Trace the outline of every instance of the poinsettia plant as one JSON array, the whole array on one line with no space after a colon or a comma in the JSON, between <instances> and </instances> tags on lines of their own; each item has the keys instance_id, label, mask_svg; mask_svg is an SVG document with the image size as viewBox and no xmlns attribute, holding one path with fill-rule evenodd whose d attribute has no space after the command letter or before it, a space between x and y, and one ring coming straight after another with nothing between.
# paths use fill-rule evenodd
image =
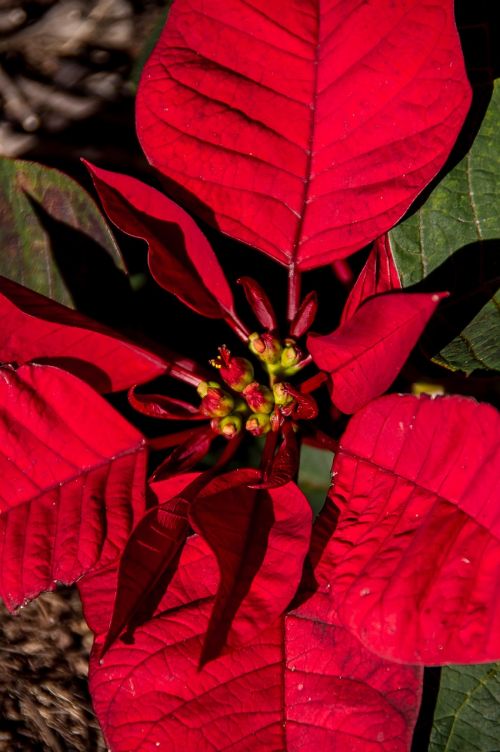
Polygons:
<instances>
[{"instance_id":1,"label":"poinsettia plant","mask_svg":"<svg viewBox=\"0 0 500 752\"><path fill-rule=\"evenodd\" d=\"M124 233L147 242L149 273L154 282L211 324L184 338L177 313L164 317L164 341L116 331L75 309L70 287L35 234L39 219L35 206L99 244L119 266L122 258L105 222L86 194L69 179L28 163L6 163L5 221L14 216L0 279L0 468L0 595L11 610L60 583L78 583L86 618L95 635L89 675L93 704L112 752L168 750L347 750L396 752L410 749L421 702L423 666L488 663L500 658L500 613L497 596L500 561L499 471L500 419L485 388L486 401L448 394L456 371L482 370L484 384L499 364L493 335L499 319L488 243L498 236L499 222L484 175L492 170L491 140L498 95L495 91L474 142L456 144L472 100L451 0L314 1L175 0L160 38L143 72L137 96L137 131L152 168L151 183L86 162L106 216ZM334 459L320 508L313 509L299 470L309 450ZM449 749L455 729L433 731L432 749ZM250 261L236 279L224 236L233 237L230 253ZM470 246L481 260L466 269L454 264ZM448 368L426 382L429 357ZM407 363L425 329L425 346ZM413 394L396 391L413 383Z\"/></svg>"}]
</instances>

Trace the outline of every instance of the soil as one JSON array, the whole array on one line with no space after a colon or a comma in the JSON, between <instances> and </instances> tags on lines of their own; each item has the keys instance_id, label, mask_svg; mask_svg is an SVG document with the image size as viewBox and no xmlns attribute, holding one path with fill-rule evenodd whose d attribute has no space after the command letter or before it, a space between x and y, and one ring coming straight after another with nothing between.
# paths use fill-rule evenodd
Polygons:
<instances>
[{"instance_id":1,"label":"soil","mask_svg":"<svg viewBox=\"0 0 500 752\"><path fill-rule=\"evenodd\" d=\"M44 594L12 616L0 602L0 752L104 752L106 748L97 722L92 711L87 685L88 659L93 637L82 616L77 589L62 589L57 592Z\"/></svg>"}]
</instances>

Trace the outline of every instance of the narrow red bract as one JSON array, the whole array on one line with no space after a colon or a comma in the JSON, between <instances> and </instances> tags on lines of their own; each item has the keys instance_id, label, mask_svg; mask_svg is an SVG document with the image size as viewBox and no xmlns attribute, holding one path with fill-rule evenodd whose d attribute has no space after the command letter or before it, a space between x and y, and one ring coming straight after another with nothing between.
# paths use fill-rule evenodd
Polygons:
<instances>
[{"instance_id":1,"label":"narrow red bract","mask_svg":"<svg viewBox=\"0 0 500 752\"><path fill-rule=\"evenodd\" d=\"M233 649L249 643L256 635L275 621L289 605L297 590L301 579L303 563L309 547L311 533L312 511L307 499L296 485L290 482L277 488L266 490L250 488L260 478L257 470L240 470L215 478L194 501L189 513L191 525L207 542L216 556L220 572L220 580L200 659L203 664L217 657L228 648Z\"/></svg>"},{"instance_id":2,"label":"narrow red bract","mask_svg":"<svg viewBox=\"0 0 500 752\"><path fill-rule=\"evenodd\" d=\"M136 516L144 507L146 460L144 438L87 385L71 375L52 366L22 366L17 371L7 367L0 368L0 594L8 607L13 609L45 590L52 590L59 583L71 584L98 563L102 566L116 558L124 546Z\"/></svg>"},{"instance_id":3,"label":"narrow red bract","mask_svg":"<svg viewBox=\"0 0 500 752\"><path fill-rule=\"evenodd\" d=\"M231 747L241 750L280 750L292 752L307 749L334 749L338 752L406 752L410 742L420 696L421 674L419 669L391 664L367 651L340 623L333 626L324 619L324 597L318 596L276 622L245 645L199 669L199 660L209 620L218 578L216 561L198 536L188 539L176 574L153 619L136 630L133 645L115 644L100 663L98 643L91 663L90 680L94 705L112 752L127 752L131 749L152 752L162 749L205 752ZM87 618L97 632L103 625L106 599L113 596L113 573L90 580L92 590L81 585Z\"/></svg>"},{"instance_id":4,"label":"narrow red bract","mask_svg":"<svg viewBox=\"0 0 500 752\"><path fill-rule=\"evenodd\" d=\"M316 365L330 375L332 383L332 402L345 413L353 413L384 392L392 383L401 369L444 294L400 292L378 296L368 299L352 316L335 331L327 335L310 335L307 340L308 348Z\"/></svg>"},{"instance_id":5,"label":"narrow red bract","mask_svg":"<svg viewBox=\"0 0 500 752\"><path fill-rule=\"evenodd\" d=\"M338 607L341 619L368 648L392 660L426 664L475 663L496 660L500 654L500 605L497 594L500 571L500 518L499 509L500 417L493 407L460 397L435 398L391 395L372 402L352 419L340 443L333 467L334 484L326 514L334 503L341 510L338 525L315 570L321 588L330 592L333 610Z\"/></svg>"},{"instance_id":6,"label":"narrow red bract","mask_svg":"<svg viewBox=\"0 0 500 752\"><path fill-rule=\"evenodd\" d=\"M140 621L140 615L150 607L150 599L159 583L168 575L169 568L173 566L177 555L184 544L188 533L188 512L189 500L179 495L199 474L179 476L154 485L152 491L160 496L159 504L146 512L132 532L120 560L111 623L102 649L103 654L127 626L132 627Z\"/></svg>"},{"instance_id":7,"label":"narrow red bract","mask_svg":"<svg viewBox=\"0 0 500 752\"><path fill-rule=\"evenodd\" d=\"M454 143L469 106L470 93L453 16L453 0L416 0L357 2L353 0L307 0L303 2L248 0L175 0L162 35L144 70L137 101L137 125L140 142L151 163L169 178L169 190L192 211L230 235L263 250L279 262L305 269L316 267L352 253L385 232L403 215L413 200L443 165Z\"/></svg>"},{"instance_id":8,"label":"narrow red bract","mask_svg":"<svg viewBox=\"0 0 500 752\"><path fill-rule=\"evenodd\" d=\"M191 217L179 206L157 190L131 177L101 169L87 163L107 215L124 232L144 240L148 243L149 251L148 259L151 274L160 286L179 297L184 303L202 315L212 318L223 318L234 315L234 304L232 294L223 271L208 241Z\"/></svg>"},{"instance_id":9,"label":"narrow red bract","mask_svg":"<svg viewBox=\"0 0 500 752\"><path fill-rule=\"evenodd\" d=\"M128 399L131 406L139 412L149 417L166 420L186 420L190 421L207 420L206 416L201 413L199 408L191 404L181 400L161 394L145 394L137 392L135 385L128 391Z\"/></svg>"},{"instance_id":10,"label":"narrow red bract","mask_svg":"<svg viewBox=\"0 0 500 752\"><path fill-rule=\"evenodd\" d=\"M384 235L375 241L366 262L357 279L347 299L342 312L341 324L350 319L363 302L374 295L399 289L402 287L398 272L393 258L388 236Z\"/></svg>"},{"instance_id":11,"label":"narrow red bract","mask_svg":"<svg viewBox=\"0 0 500 752\"><path fill-rule=\"evenodd\" d=\"M88 382L96 389L103 392L118 391L149 380L169 371L175 358L167 360L130 342L111 330L70 309L0 276L0 361L21 364L36 360L59 366ZM187 359L179 359L188 367Z\"/></svg>"},{"instance_id":12,"label":"narrow red bract","mask_svg":"<svg viewBox=\"0 0 500 752\"><path fill-rule=\"evenodd\" d=\"M271 303L267 295L263 289L255 280L250 277L239 277L238 282L243 288L248 302L253 312L261 326L267 331L274 332L278 326L275 312Z\"/></svg>"}]
</instances>

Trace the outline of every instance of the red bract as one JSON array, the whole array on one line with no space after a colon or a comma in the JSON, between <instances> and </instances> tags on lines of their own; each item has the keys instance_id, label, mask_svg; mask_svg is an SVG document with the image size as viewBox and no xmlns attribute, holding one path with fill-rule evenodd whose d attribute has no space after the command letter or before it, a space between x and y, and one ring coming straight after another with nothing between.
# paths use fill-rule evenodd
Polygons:
<instances>
[{"instance_id":1,"label":"red bract","mask_svg":"<svg viewBox=\"0 0 500 752\"><path fill-rule=\"evenodd\" d=\"M75 311L71 310L4 278L0 277L0 361L21 364L36 360L60 366L88 382L99 391L105 392L123 390L134 384L144 382L171 370L175 359L190 371L192 366L188 360L174 357L169 361L130 342L115 333Z\"/></svg>"},{"instance_id":2,"label":"red bract","mask_svg":"<svg viewBox=\"0 0 500 752\"><path fill-rule=\"evenodd\" d=\"M130 532L136 513L143 510L145 473L145 439L85 384L69 374L50 366L24 366L16 370L6 367L0 368L0 402L2 406L0 429L0 593L7 606L12 609L59 583L71 583L98 563L102 565L114 560L123 547Z\"/></svg>"},{"instance_id":3,"label":"red bract","mask_svg":"<svg viewBox=\"0 0 500 752\"><path fill-rule=\"evenodd\" d=\"M149 247L148 261L152 275L160 286L179 297L185 304L206 317L215 318L236 319L232 294L223 271L210 245L191 217L176 204L157 190L131 177L100 169L87 163L105 210L112 221L123 231L145 240Z\"/></svg>"},{"instance_id":4,"label":"red bract","mask_svg":"<svg viewBox=\"0 0 500 752\"><path fill-rule=\"evenodd\" d=\"M158 505L151 509L142 517L130 536L120 561L111 622L103 647L103 654L126 627L132 627L140 621L141 614L147 611L156 588L167 575L183 545L188 533L188 510L190 495L184 491L188 485L197 478L197 473L190 476L180 476L158 484L154 488L157 494L161 494Z\"/></svg>"},{"instance_id":5,"label":"red bract","mask_svg":"<svg viewBox=\"0 0 500 752\"><path fill-rule=\"evenodd\" d=\"M366 262L357 279L345 303L341 318L342 324L352 317L355 312L364 301L377 294L396 290L401 288L401 284L391 251L388 236L384 235L375 241Z\"/></svg>"},{"instance_id":6,"label":"red bract","mask_svg":"<svg viewBox=\"0 0 500 752\"><path fill-rule=\"evenodd\" d=\"M437 294L405 293L401 292L369 298L345 323L329 335L309 335L307 344L315 364L330 375L332 383L332 402L345 413L353 413L384 392L393 382L417 341L443 295Z\"/></svg>"},{"instance_id":7,"label":"red bract","mask_svg":"<svg viewBox=\"0 0 500 752\"><path fill-rule=\"evenodd\" d=\"M206 420L206 416L201 413L199 408L184 401L161 394L146 394L138 393L133 386L128 393L128 400L132 407L139 412L149 417L167 420L186 420L191 421Z\"/></svg>"},{"instance_id":8,"label":"red bract","mask_svg":"<svg viewBox=\"0 0 500 752\"><path fill-rule=\"evenodd\" d=\"M248 644L255 636L279 617L289 604L296 592L301 578L303 563L310 544L312 513L306 498L294 483L289 482L279 488L264 490L248 487L260 479L259 471L241 470L215 479L195 499L189 514L192 527L201 534L216 556L220 572L220 580L200 659L202 664L216 657L227 648L232 649Z\"/></svg>"},{"instance_id":9,"label":"red bract","mask_svg":"<svg viewBox=\"0 0 500 752\"><path fill-rule=\"evenodd\" d=\"M417 668L392 665L368 652L339 624L333 626L323 619L324 599L321 595L276 621L274 625L231 654L219 658L200 671L198 666L218 579L216 562L202 539L193 536L185 546L177 572L153 619L136 630L134 645L114 645L102 661L98 661L100 636L91 666L91 688L95 708L110 746L115 752L173 750L269 750L335 749L339 752L403 752L408 749L420 693L420 673ZM103 616L113 595L113 573L81 585L86 615L98 635L107 627Z\"/></svg>"},{"instance_id":10,"label":"red bract","mask_svg":"<svg viewBox=\"0 0 500 752\"><path fill-rule=\"evenodd\" d=\"M145 514L133 532L121 558L117 593L112 622L105 644L106 650L127 624L133 625L160 581L164 581L187 535L188 523L204 537L216 556L221 574L217 594L200 661L204 663L217 657L222 651L243 645L279 617L293 598L300 582L304 559L309 547L312 517L311 509L305 497L293 483L268 491L254 489L249 486L259 479L257 470L239 470L214 478L209 474L180 476L152 485L161 504Z\"/></svg>"},{"instance_id":11,"label":"red bract","mask_svg":"<svg viewBox=\"0 0 500 752\"><path fill-rule=\"evenodd\" d=\"M307 270L352 253L390 228L444 163L460 129L471 99L453 16L453 0L403 0L396 4L388 0L365 3L308 0L302 3L231 0L176 0L159 42L145 68L137 99L137 124L140 141L151 163L168 177L171 189L190 209L225 232L266 252L279 262Z\"/></svg>"},{"instance_id":12,"label":"red bract","mask_svg":"<svg viewBox=\"0 0 500 752\"><path fill-rule=\"evenodd\" d=\"M351 420L333 464L334 486L325 513L327 521L332 512L332 503L340 508L338 526L326 546L315 573L322 589L328 589L342 620L371 650L393 660L428 664L480 662L497 659L500 653L500 605L496 594L500 572L500 519L498 506L500 447L500 417L492 407L462 397L428 399L394 395L372 402ZM325 524L325 540L332 532L332 525Z\"/></svg>"}]
</instances>

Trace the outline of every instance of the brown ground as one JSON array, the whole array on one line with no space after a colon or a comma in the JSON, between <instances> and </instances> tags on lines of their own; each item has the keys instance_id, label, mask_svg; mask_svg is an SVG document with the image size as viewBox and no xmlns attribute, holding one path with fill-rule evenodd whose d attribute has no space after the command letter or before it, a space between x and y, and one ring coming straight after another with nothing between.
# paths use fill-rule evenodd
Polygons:
<instances>
[{"instance_id":1,"label":"brown ground","mask_svg":"<svg viewBox=\"0 0 500 752\"><path fill-rule=\"evenodd\" d=\"M87 687L88 654L92 643L92 636L82 616L78 595L75 589L62 589L56 593L47 593L12 616L0 603L0 752L104 752L106 748L91 708Z\"/></svg>"}]
</instances>

